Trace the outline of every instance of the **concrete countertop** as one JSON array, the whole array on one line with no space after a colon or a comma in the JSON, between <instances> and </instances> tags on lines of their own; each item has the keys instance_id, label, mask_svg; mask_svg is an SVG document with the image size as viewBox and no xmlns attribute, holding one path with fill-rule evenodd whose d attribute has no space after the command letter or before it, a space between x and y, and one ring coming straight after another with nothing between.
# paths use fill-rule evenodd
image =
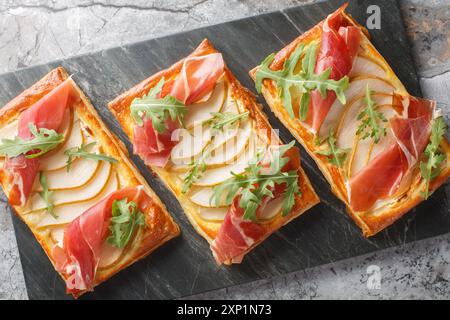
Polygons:
<instances>
[{"instance_id":1,"label":"concrete countertop","mask_svg":"<svg viewBox=\"0 0 450 320\"><path fill-rule=\"evenodd\" d=\"M168 0L151 1L109 0L3 0L0 4L0 73L75 55L120 45L180 31L307 3L313 0L190 0L186 1ZM264 299L348 299L352 298L367 299L409 298L444 299L450 297L450 234L356 258L279 277L198 295L192 298ZM404 20L420 79L424 96L436 99L440 107L450 113L450 5L449 0L400 0ZM3 193L0 198L0 299L26 299L27 295L11 219ZM445 187L449 193L449 183Z\"/></svg>"}]
</instances>

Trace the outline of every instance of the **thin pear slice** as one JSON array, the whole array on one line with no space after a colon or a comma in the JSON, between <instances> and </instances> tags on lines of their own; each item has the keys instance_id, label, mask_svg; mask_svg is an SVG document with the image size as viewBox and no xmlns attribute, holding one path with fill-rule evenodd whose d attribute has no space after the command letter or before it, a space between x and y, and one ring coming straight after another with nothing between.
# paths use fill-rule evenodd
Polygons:
<instances>
[{"instance_id":1,"label":"thin pear slice","mask_svg":"<svg viewBox=\"0 0 450 320\"><path fill-rule=\"evenodd\" d=\"M207 208L201 207L199 211L199 215L203 220L213 222L221 222L224 220L229 208L228 207L220 208Z\"/></svg>"},{"instance_id":2,"label":"thin pear slice","mask_svg":"<svg viewBox=\"0 0 450 320\"><path fill-rule=\"evenodd\" d=\"M207 208L222 207L227 207L223 200L219 205L214 204L216 202L210 203L210 200L213 194L213 188L209 187L204 187L206 188L200 188L192 192L192 194L190 197L191 201L197 205L203 207Z\"/></svg>"},{"instance_id":3,"label":"thin pear slice","mask_svg":"<svg viewBox=\"0 0 450 320\"><path fill-rule=\"evenodd\" d=\"M0 139L13 139L17 136L18 130L18 120L15 120L11 122L0 128Z\"/></svg>"},{"instance_id":4,"label":"thin pear slice","mask_svg":"<svg viewBox=\"0 0 450 320\"><path fill-rule=\"evenodd\" d=\"M228 86L225 82L225 80L221 80L216 86L210 98L206 101L201 103L190 105L188 108L188 113L184 119L186 127L189 128L196 126L211 118L212 117L211 113L220 112L226 100L227 96Z\"/></svg>"},{"instance_id":5,"label":"thin pear slice","mask_svg":"<svg viewBox=\"0 0 450 320\"><path fill-rule=\"evenodd\" d=\"M247 147L245 152L235 161L232 163L222 167L207 169L202 175L193 185L200 186L214 186L221 183L231 177L232 177L232 173L242 173L247 167L249 161L253 159L256 153L256 143L250 142ZM184 175L181 175L181 179L184 179Z\"/></svg>"},{"instance_id":6,"label":"thin pear slice","mask_svg":"<svg viewBox=\"0 0 450 320\"><path fill-rule=\"evenodd\" d=\"M388 128L386 128L386 135L380 138L380 142L375 143L373 139L369 137L363 140L357 136L355 130L353 141L354 141L354 145L350 159L348 176L351 177L355 175L362 169L374 158L380 153L388 148L394 140L391 130ZM387 106L380 106L376 109L381 112L382 112L386 119L388 120L396 115L396 111L389 105ZM382 123L383 127L388 125L386 123Z\"/></svg>"},{"instance_id":7,"label":"thin pear slice","mask_svg":"<svg viewBox=\"0 0 450 320\"><path fill-rule=\"evenodd\" d=\"M59 226L51 229L50 236L53 242L58 246L62 248L63 246L64 232L67 226L68 225L62 225L64 226Z\"/></svg>"},{"instance_id":8,"label":"thin pear slice","mask_svg":"<svg viewBox=\"0 0 450 320\"><path fill-rule=\"evenodd\" d=\"M272 200L268 202L264 209L259 218L262 220L270 220L279 214L281 214L283 204L283 200L282 196Z\"/></svg>"},{"instance_id":9,"label":"thin pear slice","mask_svg":"<svg viewBox=\"0 0 450 320\"><path fill-rule=\"evenodd\" d=\"M383 67L373 60L367 57L361 56L356 57L356 58L351 71L348 77L353 78L359 76L375 76L381 78L386 78L386 71Z\"/></svg>"},{"instance_id":10,"label":"thin pear slice","mask_svg":"<svg viewBox=\"0 0 450 320\"><path fill-rule=\"evenodd\" d=\"M171 155L171 159L174 164L178 166L181 165L187 165L195 158L199 157L205 147L211 140L211 128L198 125L193 129L192 133L187 130L182 129L178 131L179 135L180 142L172 149Z\"/></svg>"},{"instance_id":11,"label":"thin pear slice","mask_svg":"<svg viewBox=\"0 0 450 320\"><path fill-rule=\"evenodd\" d=\"M67 157L64 152L68 149L81 146L83 143L83 137L80 125L80 120L75 121L70 135L64 144L62 148L61 148L55 153L44 158L43 159L40 166L40 170L45 171L52 171L60 169L66 167Z\"/></svg>"},{"instance_id":12,"label":"thin pear slice","mask_svg":"<svg viewBox=\"0 0 450 320\"><path fill-rule=\"evenodd\" d=\"M216 133L212 142L211 150L214 150L221 147L230 140L236 137L240 131L240 127L238 126L232 126L231 128L227 128Z\"/></svg>"},{"instance_id":13,"label":"thin pear slice","mask_svg":"<svg viewBox=\"0 0 450 320\"><path fill-rule=\"evenodd\" d=\"M124 251L124 248L118 248L111 245L106 241L104 241L102 245L101 252L100 260L98 265L99 269L107 269L115 264L121 258Z\"/></svg>"},{"instance_id":14,"label":"thin pear slice","mask_svg":"<svg viewBox=\"0 0 450 320\"><path fill-rule=\"evenodd\" d=\"M393 135L392 130L389 129L391 128L387 128L386 131L386 136L381 139L380 139L379 143L373 145L370 152L369 161L373 159L390 146L391 146L395 139ZM390 106L381 106L377 109L383 113L386 119L390 119L396 116L397 116L397 114L394 109Z\"/></svg>"},{"instance_id":15,"label":"thin pear slice","mask_svg":"<svg viewBox=\"0 0 450 320\"><path fill-rule=\"evenodd\" d=\"M376 77L365 76L363 77L358 77L352 80L348 88L345 92L346 100L347 104L351 103L360 96L364 94L367 86L375 93L383 93L392 95L395 90L394 86L387 81ZM343 113L345 109L337 98L331 107L329 112L326 117L321 127L319 134L320 137L326 137L330 132L334 132L336 128Z\"/></svg>"},{"instance_id":16,"label":"thin pear slice","mask_svg":"<svg viewBox=\"0 0 450 320\"><path fill-rule=\"evenodd\" d=\"M109 194L119 189L118 183L118 179L116 174L112 174L110 179L101 191L95 198L80 202L76 203L70 203L54 207L54 215L58 218L56 218L49 214L45 211L42 211L42 215L40 219L37 223L37 228L46 228L46 227L63 225L71 222L79 216L88 209L95 205L105 197Z\"/></svg>"},{"instance_id":17,"label":"thin pear slice","mask_svg":"<svg viewBox=\"0 0 450 320\"><path fill-rule=\"evenodd\" d=\"M211 152L210 156L205 159L206 166L217 166L227 164L229 164L241 154L249 143L252 132L251 121L245 121L242 127L235 131L236 135L232 138L227 139L227 141L213 148Z\"/></svg>"},{"instance_id":18,"label":"thin pear slice","mask_svg":"<svg viewBox=\"0 0 450 320\"><path fill-rule=\"evenodd\" d=\"M95 175L95 177L88 183L78 188L66 190L55 190L51 196L51 200L54 205L59 205L84 201L94 198L99 194L110 178L112 171L112 165L108 162L102 162L100 168ZM38 193L35 193L30 199L30 211L36 211L41 210L47 207L46 203Z\"/></svg>"},{"instance_id":19,"label":"thin pear slice","mask_svg":"<svg viewBox=\"0 0 450 320\"><path fill-rule=\"evenodd\" d=\"M88 183L92 180L99 169L101 165L101 161L98 161L90 159L79 159L76 161L74 161L69 172L67 172L66 168L59 169L54 171L50 171L46 173L46 177L48 186L50 190L68 190L78 188ZM36 179L33 189L35 191L41 191L42 189L39 183L38 179Z\"/></svg>"},{"instance_id":20,"label":"thin pear slice","mask_svg":"<svg viewBox=\"0 0 450 320\"><path fill-rule=\"evenodd\" d=\"M355 134L361 122L358 118L358 116L365 106L364 97L363 95L356 100L346 105L341 118L338 125L336 133L337 139L337 145L341 148L349 148L353 147ZM388 105L392 103L392 95L388 94L372 94L372 99L375 103L375 105Z\"/></svg>"}]
</instances>

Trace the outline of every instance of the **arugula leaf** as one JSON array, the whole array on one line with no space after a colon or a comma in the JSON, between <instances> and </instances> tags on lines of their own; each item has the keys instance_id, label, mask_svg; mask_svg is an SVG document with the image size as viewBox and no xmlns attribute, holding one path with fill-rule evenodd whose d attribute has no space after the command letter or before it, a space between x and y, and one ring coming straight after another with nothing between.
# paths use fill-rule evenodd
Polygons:
<instances>
[{"instance_id":1,"label":"arugula leaf","mask_svg":"<svg viewBox=\"0 0 450 320\"><path fill-rule=\"evenodd\" d=\"M446 132L447 128L443 117L439 117L434 120L432 127L430 141L425 150L424 155L426 156L426 160L422 160L420 164L420 169L422 178L426 181L425 191L421 193L424 199L428 199L430 195L429 189L431 181L435 179L441 172L440 166L442 162L446 160L446 155L440 152L439 147L442 140Z\"/></svg>"},{"instance_id":2,"label":"arugula leaf","mask_svg":"<svg viewBox=\"0 0 450 320\"><path fill-rule=\"evenodd\" d=\"M202 155L197 159L190 163L188 172L184 179L184 185L183 183L182 193L187 193L192 186L201 176L206 170L206 166L205 159L209 156L210 152L211 143L209 143L202 152ZM250 112L247 112L240 114L229 112L222 113L218 112L212 114L213 118L206 120L203 124L210 125L214 130L212 133L211 142L214 138L218 131L222 130L227 126L233 126L239 121L247 118Z\"/></svg>"},{"instance_id":3,"label":"arugula leaf","mask_svg":"<svg viewBox=\"0 0 450 320\"><path fill-rule=\"evenodd\" d=\"M329 149L321 151L317 151L314 153L328 157L329 162L335 166L339 168L342 168L344 164L350 150L351 149L341 149L336 146L336 141L337 141L334 135L330 134L327 140L328 148Z\"/></svg>"},{"instance_id":4,"label":"arugula leaf","mask_svg":"<svg viewBox=\"0 0 450 320\"><path fill-rule=\"evenodd\" d=\"M244 211L243 219L253 221L257 221L256 212L265 197L274 198L273 190L277 184L286 184L286 188L283 194L283 206L282 217L288 215L295 203L295 195L300 195L300 190L298 184L298 175L296 171L282 172L282 167L290 160L282 156L292 147L294 142L290 144L279 148L279 153L276 155L283 157L276 165L270 165L270 174L264 174L265 167L262 163L263 158L263 154L259 153L255 158L250 161L248 166L242 174L238 174L232 173L233 177L225 181L221 184L213 188L213 194L209 202L219 205L223 200L226 205L230 205L237 194L241 195L239 205Z\"/></svg>"},{"instance_id":5,"label":"arugula leaf","mask_svg":"<svg viewBox=\"0 0 450 320\"><path fill-rule=\"evenodd\" d=\"M75 158L79 158L80 157L82 158L95 160L100 161L104 161L114 163L118 163L118 160L112 157L104 155L105 154L95 153L89 152L88 150L96 144L96 142L92 142L86 145L84 144L79 147L75 147L67 149L64 153L68 158L66 162L67 166L67 172L69 172L71 167L71 165Z\"/></svg>"},{"instance_id":6,"label":"arugula leaf","mask_svg":"<svg viewBox=\"0 0 450 320\"><path fill-rule=\"evenodd\" d=\"M383 122L387 122L387 120L382 112L376 110L376 106L374 101L372 100L371 95L373 93L370 89L367 83L366 90L366 94L364 100L366 107L365 109L361 111L357 118L359 120L361 120L361 124L359 126L357 130L357 135L362 135L361 139L365 139L369 137L373 138L374 142L377 143L380 141L381 137L386 135L386 128L380 125Z\"/></svg>"},{"instance_id":7,"label":"arugula leaf","mask_svg":"<svg viewBox=\"0 0 450 320\"><path fill-rule=\"evenodd\" d=\"M112 216L109 228L111 235L107 239L108 243L117 248L124 248L131 239L137 228L145 226L145 218L142 212L139 211L136 203L132 201L128 202L126 198L121 200L114 200L112 207Z\"/></svg>"},{"instance_id":8,"label":"arugula leaf","mask_svg":"<svg viewBox=\"0 0 450 320\"><path fill-rule=\"evenodd\" d=\"M157 98L158 94L160 93L164 83L164 78L162 78L155 87L151 89L147 95L141 98L134 99L130 107L131 115L137 125L143 126L143 116L151 119L153 127L160 134L164 133L167 129L166 120L170 117L173 121L178 120L184 127L184 117L187 112L186 106L181 102L172 96L167 95L163 98Z\"/></svg>"},{"instance_id":9,"label":"arugula leaf","mask_svg":"<svg viewBox=\"0 0 450 320\"><path fill-rule=\"evenodd\" d=\"M243 120L247 118L249 114L248 110L247 112L239 114L238 113L228 112L220 113L222 112L214 112L210 114L214 117L205 121L205 125L210 125L213 129L218 130L223 130L225 126L231 126L235 125L238 121Z\"/></svg>"},{"instance_id":10,"label":"arugula leaf","mask_svg":"<svg viewBox=\"0 0 450 320\"><path fill-rule=\"evenodd\" d=\"M270 79L276 82L280 92L280 97L283 101L283 105L293 119L295 115L292 104L291 89L294 85L302 94L300 105L299 117L302 121L306 120L310 99L310 95L313 90L318 90L323 98L326 98L327 91L331 91L335 92L338 99L342 104L347 103L344 92L348 87L350 79L346 76L337 81L329 78L332 70L329 68L319 75L314 72L316 61L317 42L313 42L305 49L304 45L298 46L291 56L285 62L282 70L276 71L269 69L275 57L274 54L269 55L261 64L256 73L256 78L255 85L258 93L261 93L263 80ZM296 73L296 67L302 55L303 56L301 73Z\"/></svg>"},{"instance_id":11,"label":"arugula leaf","mask_svg":"<svg viewBox=\"0 0 450 320\"><path fill-rule=\"evenodd\" d=\"M192 162L189 166L189 169L183 181L184 183L182 188L182 192L183 194L187 193L192 186L201 176L206 170L206 166L205 159L209 156L209 152L207 150L203 150L201 156L197 159Z\"/></svg>"},{"instance_id":12,"label":"arugula leaf","mask_svg":"<svg viewBox=\"0 0 450 320\"><path fill-rule=\"evenodd\" d=\"M58 134L55 130L50 130L45 128L37 129L36 125L30 123L28 126L30 131L35 138L28 140L24 140L17 136L13 139L2 139L2 143L0 146L0 155L11 157L15 157L24 154L28 158L36 158L50 151L64 141L64 137L62 134ZM31 154L27 154L32 151L38 151Z\"/></svg>"},{"instance_id":13,"label":"arugula leaf","mask_svg":"<svg viewBox=\"0 0 450 320\"><path fill-rule=\"evenodd\" d=\"M59 217L55 215L54 210L54 205L50 199L50 198L53 193L53 191L49 191L49 190L46 178L43 172L41 172L43 171L39 172L39 180L41 185L43 189L39 194L42 199L43 199L47 206L46 207L47 212L51 215L52 215L55 219Z\"/></svg>"}]
</instances>

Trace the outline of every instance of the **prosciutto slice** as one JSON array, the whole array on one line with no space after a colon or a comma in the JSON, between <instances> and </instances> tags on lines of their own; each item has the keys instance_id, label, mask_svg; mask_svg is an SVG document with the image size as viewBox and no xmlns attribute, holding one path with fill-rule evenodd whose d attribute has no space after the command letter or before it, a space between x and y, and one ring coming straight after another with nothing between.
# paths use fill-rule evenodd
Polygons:
<instances>
[{"instance_id":1,"label":"prosciutto slice","mask_svg":"<svg viewBox=\"0 0 450 320\"><path fill-rule=\"evenodd\" d=\"M115 200L120 200L125 199L136 202L141 211L145 211L146 207L151 200L146 194L141 187L136 187L119 190L114 192L86 211L67 226L64 232L63 247L56 246L53 251L53 256L56 262L56 269L66 276L66 285L68 293L76 294L81 291L92 290L93 288L96 271L99 264L101 253L101 247L107 236L112 214L112 205Z\"/></svg>"},{"instance_id":2,"label":"prosciutto slice","mask_svg":"<svg viewBox=\"0 0 450 320\"><path fill-rule=\"evenodd\" d=\"M371 161L368 165L349 181L349 202L352 209L360 212L370 210L376 201L384 199L394 195L398 191L403 179L406 177L410 169L414 166L425 149L428 143L431 131L431 122L435 104L431 101L410 97L407 118L401 118L397 117L390 120L390 126L396 140L391 146Z\"/></svg>"},{"instance_id":3,"label":"prosciutto slice","mask_svg":"<svg viewBox=\"0 0 450 320\"><path fill-rule=\"evenodd\" d=\"M186 105L192 104L198 101L207 100L213 89L218 79L220 78L224 71L224 63L222 54L218 53L213 53L206 55L187 58L184 62L181 72L176 78L171 89L170 94L177 99L181 101Z\"/></svg>"},{"instance_id":4,"label":"prosciutto slice","mask_svg":"<svg viewBox=\"0 0 450 320\"><path fill-rule=\"evenodd\" d=\"M353 63L358 51L361 39L361 32L358 27L345 25L346 21L342 14L347 5L343 5L339 10L328 16L323 25L320 50L319 51L315 68L315 73L319 75L331 67L330 79L339 80L350 73ZM321 126L336 98L336 93L328 91L326 98L323 98L318 90L311 92L311 98L306 121L306 124L309 125L313 132L319 132Z\"/></svg>"},{"instance_id":5,"label":"prosciutto slice","mask_svg":"<svg viewBox=\"0 0 450 320\"><path fill-rule=\"evenodd\" d=\"M247 220L243 219L244 211L239 204L241 197L240 193L235 196L216 237L211 245L211 249L215 258L216 262L220 265L224 263L240 263L248 250L255 244L262 240L274 231L255 221ZM287 187L283 184L275 185L273 192L274 198L265 197L256 212L256 216L260 217L269 202L280 197ZM286 156L290 158L290 162L282 169L286 172L293 170L298 170L300 166L300 160L297 148L292 148L286 152ZM268 167L263 165L263 169Z\"/></svg>"},{"instance_id":6,"label":"prosciutto slice","mask_svg":"<svg viewBox=\"0 0 450 320\"><path fill-rule=\"evenodd\" d=\"M26 141L34 138L29 129L29 124L34 124L38 129L43 128L54 130L58 130L63 120L64 115L72 90L71 80L68 79L59 85L21 114L18 125L18 136ZM30 194L35 179L39 169L39 158L29 159L23 155L7 159L4 168L8 174L11 187L9 194L9 201L14 205L24 205Z\"/></svg>"},{"instance_id":7,"label":"prosciutto slice","mask_svg":"<svg viewBox=\"0 0 450 320\"><path fill-rule=\"evenodd\" d=\"M178 100L183 102L187 106L199 102L207 100L212 92L217 81L222 75L224 71L224 62L221 53L213 53L208 55L192 57L185 59L181 70L177 77L171 81L166 82L161 91L160 97L163 98L169 94ZM159 167L164 167L167 163L172 149L177 143L172 137L173 132L180 127L178 121L174 121L169 118L166 123L167 129L164 133L160 134L152 126L151 120L147 119L144 120L144 126L135 126L133 139L134 151L142 157L147 165L153 165Z\"/></svg>"}]
</instances>

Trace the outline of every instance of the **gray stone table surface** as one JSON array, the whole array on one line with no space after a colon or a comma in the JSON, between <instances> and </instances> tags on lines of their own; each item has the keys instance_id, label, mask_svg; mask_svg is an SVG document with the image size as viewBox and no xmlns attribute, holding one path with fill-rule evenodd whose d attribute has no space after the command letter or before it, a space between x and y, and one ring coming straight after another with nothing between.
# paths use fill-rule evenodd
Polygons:
<instances>
[{"instance_id":1,"label":"gray stone table surface","mask_svg":"<svg viewBox=\"0 0 450 320\"><path fill-rule=\"evenodd\" d=\"M0 0L0 73L54 60L207 25L249 16L310 2L313 0L190 0L185 1L169 0L75 0ZM192 298L227 299L352 299L405 299L409 298L440 299L450 298L450 234L382 251L372 254L279 277L197 295ZM400 0L405 24L420 78L424 96L436 99L448 118L450 107L450 0ZM9 210L3 195L0 199L0 299L26 299L27 295ZM449 193L449 183L445 187Z\"/></svg>"}]
</instances>

